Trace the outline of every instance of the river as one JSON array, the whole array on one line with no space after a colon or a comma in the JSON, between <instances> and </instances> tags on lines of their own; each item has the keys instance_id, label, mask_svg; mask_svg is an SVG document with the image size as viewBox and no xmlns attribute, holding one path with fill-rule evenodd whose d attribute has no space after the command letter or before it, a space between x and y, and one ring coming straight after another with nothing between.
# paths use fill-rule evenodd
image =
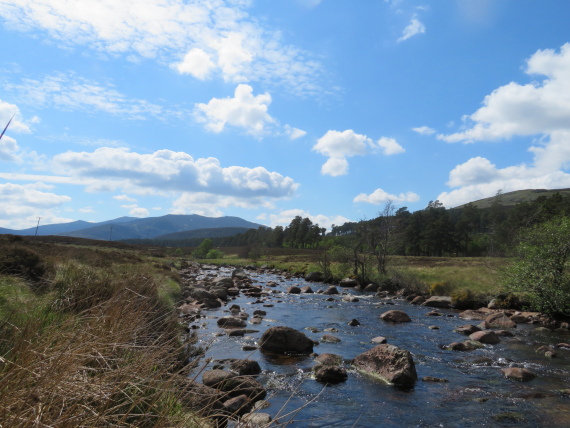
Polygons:
<instances>
[{"instance_id":1,"label":"river","mask_svg":"<svg viewBox=\"0 0 570 428\"><path fill-rule=\"evenodd\" d=\"M518 324L513 337L501 337L501 343L468 352L444 350L443 345L465 340L466 336L453 331L460 325L480 323L457 318L459 311L439 309L442 316L426 316L433 308L411 305L406 300L394 298L386 299L371 293L362 293L352 289L338 287L341 293L350 293L358 298L358 302L343 302L340 295L332 296L317 294L317 290L329 288L325 283L307 283L301 278L286 279L278 274L247 271L255 284L263 286L271 281L276 282L273 293L261 299L240 295L219 309L203 311L202 318L196 321L201 346L206 349L206 357L213 359L204 369L212 368L219 360L231 358L254 359L260 364L263 373L256 378L267 388L269 407L260 411L269 414L283 425L289 422L294 427L459 427L501 426L570 427L570 399L560 391L570 388L570 350L557 349L558 358L548 358L535 352L539 346L570 342L570 332L559 331L549 332L529 324ZM320 342L313 352L340 354L347 363L361 353L373 348L372 337L385 336L388 343L412 352L419 379L413 388L401 389L381 382L346 366L349 376L347 382L326 386L311 377L311 369L315 364L312 356L275 358L256 351L242 351L243 345L254 345L268 327L280 325L292 327L303 332L311 339L320 341L323 335L329 334L341 339L339 343ZM248 325L247 329L256 330L243 337L229 337L218 328L215 320L228 314L228 307L235 303L251 316L256 309L266 310L267 314L260 325ZM524 383L505 378L500 369L511 366L525 367L537 374L537 378ZM378 318L382 312L396 308L407 313L413 322L399 324L386 323ZM294 285L303 286L310 285L316 294L287 294L286 289ZM221 268L220 270L204 271L205 275L230 276L232 268ZM421 380L427 376L445 379L449 382L428 382ZM348 326L352 318L359 320L360 326Z\"/></svg>"}]
</instances>

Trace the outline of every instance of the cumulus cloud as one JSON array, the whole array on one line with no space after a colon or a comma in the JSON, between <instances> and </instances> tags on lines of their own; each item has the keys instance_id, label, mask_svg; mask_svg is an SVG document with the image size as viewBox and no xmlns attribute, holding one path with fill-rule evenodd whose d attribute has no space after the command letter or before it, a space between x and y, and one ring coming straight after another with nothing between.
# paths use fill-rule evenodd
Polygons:
<instances>
[{"instance_id":1,"label":"cumulus cloud","mask_svg":"<svg viewBox=\"0 0 570 428\"><path fill-rule=\"evenodd\" d=\"M140 207L136 204L133 204L129 205L122 205L121 207L129 210L129 214L132 216L136 217L140 217L140 218L149 216L149 210L145 208Z\"/></svg>"},{"instance_id":2,"label":"cumulus cloud","mask_svg":"<svg viewBox=\"0 0 570 428\"><path fill-rule=\"evenodd\" d=\"M420 127L412 128L413 131L419 134L424 135L431 135L435 133L436 131L433 129L427 126L422 126Z\"/></svg>"},{"instance_id":3,"label":"cumulus cloud","mask_svg":"<svg viewBox=\"0 0 570 428\"><path fill-rule=\"evenodd\" d=\"M175 68L182 74L190 74L199 79L204 80L210 76L215 66L211 59L210 55L200 48L193 48L186 54L180 63L175 64Z\"/></svg>"},{"instance_id":4,"label":"cumulus cloud","mask_svg":"<svg viewBox=\"0 0 570 428\"><path fill-rule=\"evenodd\" d=\"M160 118L170 115L176 115L176 113L167 111L162 107L144 100L130 98L118 91L111 84L104 84L78 76L73 73L58 73L39 80L35 79L23 78L21 83L12 83L4 85L4 89L16 93L23 103L36 107L51 108L57 108L63 110L86 111L90 112L94 110L131 119L144 119L150 116Z\"/></svg>"},{"instance_id":5,"label":"cumulus cloud","mask_svg":"<svg viewBox=\"0 0 570 428\"><path fill-rule=\"evenodd\" d=\"M348 173L349 166L346 158L359 155L362 156L379 149L386 155L391 155L404 152L405 151L394 139L383 137L374 143L372 139L364 135L356 133L352 130L339 131L329 130L326 134L321 137L313 147L313 150L329 158L321 169L321 174L335 176L344 175Z\"/></svg>"},{"instance_id":6,"label":"cumulus cloud","mask_svg":"<svg viewBox=\"0 0 570 428\"><path fill-rule=\"evenodd\" d=\"M398 195L389 194L382 189L378 188L372 193L368 195L364 193L359 194L354 198L353 202L357 203L359 202L363 203L367 203L377 205L391 201L398 203L407 202L417 202L420 198L416 193L410 192L402 193Z\"/></svg>"},{"instance_id":7,"label":"cumulus cloud","mask_svg":"<svg viewBox=\"0 0 570 428\"><path fill-rule=\"evenodd\" d=\"M55 169L75 179L89 183L88 190L95 191L111 191L119 188L126 193L145 194L162 194L166 192L205 192L211 194L244 198L284 198L292 196L298 186L292 179L275 172L271 172L262 167L248 168L237 166L222 167L216 158L202 158L195 160L188 153L160 150L151 154L141 154L132 152L125 148L101 148L91 152L67 152L53 157L53 165Z\"/></svg>"},{"instance_id":8,"label":"cumulus cloud","mask_svg":"<svg viewBox=\"0 0 570 428\"><path fill-rule=\"evenodd\" d=\"M44 223L67 222L71 219L59 218L53 210L72 199L68 196L60 195L50 192L51 186L41 183L33 183L21 185L10 183L0 184L0 227L19 229L32 227L36 225L39 217L41 217Z\"/></svg>"},{"instance_id":9,"label":"cumulus cloud","mask_svg":"<svg viewBox=\"0 0 570 428\"><path fill-rule=\"evenodd\" d=\"M292 209L283 211L278 214L270 214L269 217L270 227L274 227L279 225L284 226L288 226L293 219L297 216L301 216L303 218L309 218L313 223L325 228L330 229L332 225L340 225L352 221L347 218L339 215L335 216L328 216L320 214L316 215L311 215L310 213L300 209Z\"/></svg>"},{"instance_id":10,"label":"cumulus cloud","mask_svg":"<svg viewBox=\"0 0 570 428\"><path fill-rule=\"evenodd\" d=\"M450 171L449 186L459 188L441 194L438 198L447 206L455 206L472 200L492 196L499 189L511 191L529 188L561 188L570 186L570 175L566 171L570 165L570 85L570 43L562 46L559 53L550 49L540 50L531 56L527 62L526 72L533 76L543 76L543 80L525 84L512 82L495 90L484 99L482 107L470 116L465 117L465 125L463 130L449 135L438 135L439 139L452 143L458 142L471 143L479 141L495 141L506 140L516 136L523 137L533 137L532 144L528 149L533 158L531 165L521 164L498 169L490 160L481 157L473 158Z\"/></svg>"},{"instance_id":11,"label":"cumulus cloud","mask_svg":"<svg viewBox=\"0 0 570 428\"><path fill-rule=\"evenodd\" d=\"M397 143L395 139L392 138L382 137L377 142L378 147L380 147L384 155L388 155L386 156L397 154L404 153L405 149Z\"/></svg>"},{"instance_id":12,"label":"cumulus cloud","mask_svg":"<svg viewBox=\"0 0 570 428\"><path fill-rule=\"evenodd\" d=\"M222 208L235 207L250 209L262 207L269 209L273 209L273 204L265 198L261 197L245 197L221 195L216 195L205 192L197 192L193 193L184 193L173 202L172 214L197 214L212 217L218 217L223 215Z\"/></svg>"},{"instance_id":13,"label":"cumulus cloud","mask_svg":"<svg viewBox=\"0 0 570 428\"><path fill-rule=\"evenodd\" d=\"M113 56L123 55L133 57L158 60L162 64L170 64L181 73L187 73L199 79L204 79L215 74L227 81L242 82L247 78L251 81L267 81L279 84L298 94L316 95L322 92L317 80L322 73L322 67L317 61L310 59L315 56L294 46L284 44L279 32L266 29L262 24L247 13L251 2L230 0L207 1L199 0L98 0L76 0L71 3L58 0L6 0L0 3L0 15L11 28L43 37L49 37L64 48L84 47Z\"/></svg>"},{"instance_id":14,"label":"cumulus cloud","mask_svg":"<svg viewBox=\"0 0 570 428\"><path fill-rule=\"evenodd\" d=\"M404 29L401 37L396 41L401 42L407 40L412 37L416 35L425 33L426 29L424 24L419 20L417 16L413 16L410 22Z\"/></svg>"},{"instance_id":15,"label":"cumulus cloud","mask_svg":"<svg viewBox=\"0 0 570 428\"><path fill-rule=\"evenodd\" d=\"M236 87L234 97L222 98L223 99L213 98L207 104L201 103L196 104L195 116L198 121L205 123L206 129L218 133L224 130L225 126L228 125L243 129L249 134L256 136L260 136L268 132L268 127L276 122L267 112L271 101L271 96L267 93L255 96L253 94L253 88L246 84L241 84Z\"/></svg>"},{"instance_id":16,"label":"cumulus cloud","mask_svg":"<svg viewBox=\"0 0 570 428\"><path fill-rule=\"evenodd\" d=\"M289 125L285 125L284 127L285 133L289 136L290 140L295 140L303 137L308 133L305 131L300 129L294 128Z\"/></svg>"}]
</instances>

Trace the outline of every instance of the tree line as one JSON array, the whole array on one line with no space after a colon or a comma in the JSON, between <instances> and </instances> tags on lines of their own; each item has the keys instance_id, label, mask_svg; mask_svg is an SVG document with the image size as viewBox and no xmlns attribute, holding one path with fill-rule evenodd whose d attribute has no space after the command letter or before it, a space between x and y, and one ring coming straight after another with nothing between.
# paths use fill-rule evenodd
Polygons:
<instances>
[{"instance_id":1,"label":"tree line","mask_svg":"<svg viewBox=\"0 0 570 428\"><path fill-rule=\"evenodd\" d=\"M437 257L446 256L504 256L515 243L518 230L545 222L555 217L570 216L570 197L556 193L551 196L540 196L534 200L513 205L504 205L499 191L489 208L479 208L471 203L458 208L447 209L438 200L430 201L424 209L412 212L406 207L397 208L389 201L375 219L350 222L341 225L333 225L330 232L307 218L296 216L288 226L262 227L232 236L210 238L214 247L234 247L253 246L274 248L279 247L306 249L328 246L338 246L366 251L383 259L379 254L392 255ZM182 247L198 247L205 238L179 239L127 240L131 243L145 243L159 246Z\"/></svg>"}]
</instances>

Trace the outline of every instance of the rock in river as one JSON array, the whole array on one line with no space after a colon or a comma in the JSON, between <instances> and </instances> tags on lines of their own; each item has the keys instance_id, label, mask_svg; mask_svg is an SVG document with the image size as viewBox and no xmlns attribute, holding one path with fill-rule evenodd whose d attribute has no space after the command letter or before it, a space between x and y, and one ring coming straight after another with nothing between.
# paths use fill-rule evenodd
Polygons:
<instances>
[{"instance_id":1,"label":"rock in river","mask_svg":"<svg viewBox=\"0 0 570 428\"><path fill-rule=\"evenodd\" d=\"M265 351L282 354L294 355L295 354L309 354L313 352L313 341L308 338L304 333L289 327L281 326L271 327L264 332L260 340L260 348Z\"/></svg>"},{"instance_id":2,"label":"rock in river","mask_svg":"<svg viewBox=\"0 0 570 428\"><path fill-rule=\"evenodd\" d=\"M378 376L387 382L397 385L413 385L417 380L417 375L414 362L410 352L389 344L381 344L361 354L354 359L353 364L355 367L369 374Z\"/></svg>"},{"instance_id":3,"label":"rock in river","mask_svg":"<svg viewBox=\"0 0 570 428\"><path fill-rule=\"evenodd\" d=\"M380 316L381 319L387 322L400 323L407 322L411 322L411 320L409 316L404 312L399 310L391 310L386 312L381 315Z\"/></svg>"}]
</instances>

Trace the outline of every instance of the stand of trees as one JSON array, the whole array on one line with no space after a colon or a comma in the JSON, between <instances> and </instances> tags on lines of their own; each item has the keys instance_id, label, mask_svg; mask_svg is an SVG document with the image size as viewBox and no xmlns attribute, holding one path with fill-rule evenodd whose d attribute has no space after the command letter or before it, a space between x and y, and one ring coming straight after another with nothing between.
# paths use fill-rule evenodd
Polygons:
<instances>
[{"instance_id":1,"label":"stand of trees","mask_svg":"<svg viewBox=\"0 0 570 428\"><path fill-rule=\"evenodd\" d=\"M213 248L253 246L262 247L317 248L326 243L327 247L339 246L353 252L367 254L374 259L379 272L384 272L386 255L442 257L440 256L505 256L516 244L517 232L521 229L543 223L557 217L570 216L570 197L557 193L549 197L541 196L532 201L510 206L502 205L500 192L490 207L481 209L471 203L459 208L447 209L438 201L430 201L426 208L411 213L406 207L396 209L390 201L375 219L349 222L339 226L333 225L330 233L325 234L325 229L314 223L308 218L295 217L287 227L278 226L274 228L262 227L229 237L211 238ZM203 242L203 238L178 240L131 240L127 242L178 247L197 247ZM354 265L358 264L354 255Z\"/></svg>"}]
</instances>

